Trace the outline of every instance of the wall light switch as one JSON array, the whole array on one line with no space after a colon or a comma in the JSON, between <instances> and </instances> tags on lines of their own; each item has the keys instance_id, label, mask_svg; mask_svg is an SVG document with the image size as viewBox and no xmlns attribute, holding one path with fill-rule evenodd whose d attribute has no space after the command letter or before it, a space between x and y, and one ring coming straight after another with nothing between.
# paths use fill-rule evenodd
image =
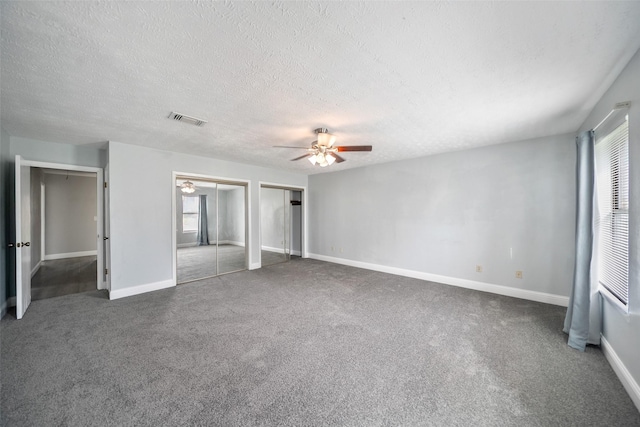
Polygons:
<instances>
[{"instance_id":1,"label":"wall light switch","mask_svg":"<svg viewBox=\"0 0 640 427\"><path fill-rule=\"evenodd\" d=\"M476 272L478 273L482 273L482 266L480 265L476 265Z\"/></svg>"}]
</instances>

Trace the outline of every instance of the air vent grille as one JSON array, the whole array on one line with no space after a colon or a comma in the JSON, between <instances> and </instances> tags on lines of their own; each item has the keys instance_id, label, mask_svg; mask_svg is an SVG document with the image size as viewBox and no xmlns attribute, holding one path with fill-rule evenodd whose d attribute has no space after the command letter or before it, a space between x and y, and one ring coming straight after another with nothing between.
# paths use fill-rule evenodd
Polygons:
<instances>
[{"instance_id":1,"label":"air vent grille","mask_svg":"<svg viewBox=\"0 0 640 427\"><path fill-rule=\"evenodd\" d=\"M204 126L207 122L207 121L190 116L189 116L175 112L171 112L169 116L169 118L174 120L183 122L195 125L200 127Z\"/></svg>"}]
</instances>

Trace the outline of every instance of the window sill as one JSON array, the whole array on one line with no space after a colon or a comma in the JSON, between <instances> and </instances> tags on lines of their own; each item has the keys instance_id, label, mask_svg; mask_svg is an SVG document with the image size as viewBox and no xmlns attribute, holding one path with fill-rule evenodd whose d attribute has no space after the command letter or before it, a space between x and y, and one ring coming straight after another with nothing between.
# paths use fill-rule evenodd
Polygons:
<instances>
[{"instance_id":1,"label":"window sill","mask_svg":"<svg viewBox=\"0 0 640 427\"><path fill-rule=\"evenodd\" d=\"M625 305L619 300L609 291L605 288L599 285L598 290L599 292L605 300L606 300L624 315L627 316L629 315L629 309L628 305L629 304Z\"/></svg>"}]
</instances>

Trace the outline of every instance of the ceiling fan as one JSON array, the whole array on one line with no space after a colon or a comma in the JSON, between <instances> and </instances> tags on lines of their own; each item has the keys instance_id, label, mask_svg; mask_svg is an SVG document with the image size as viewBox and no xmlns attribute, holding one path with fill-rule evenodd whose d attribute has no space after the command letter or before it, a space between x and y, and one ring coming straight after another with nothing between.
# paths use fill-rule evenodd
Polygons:
<instances>
[{"instance_id":1,"label":"ceiling fan","mask_svg":"<svg viewBox=\"0 0 640 427\"><path fill-rule=\"evenodd\" d=\"M336 137L329 133L327 129L323 128L319 128L314 131L317 135L317 140L313 142L310 148L291 146L275 146L273 147L303 149L309 152L290 161L295 161L306 158L314 165L318 165L324 167L331 165L335 162L340 163L346 160L336 153L352 151L372 151L372 145L346 146L338 146L334 145Z\"/></svg>"}]
</instances>

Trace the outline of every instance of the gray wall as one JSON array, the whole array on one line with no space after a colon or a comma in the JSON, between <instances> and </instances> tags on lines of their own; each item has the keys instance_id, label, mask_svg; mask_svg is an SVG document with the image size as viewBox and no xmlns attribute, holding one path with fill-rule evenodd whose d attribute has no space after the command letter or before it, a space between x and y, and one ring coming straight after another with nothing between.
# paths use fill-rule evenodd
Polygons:
<instances>
[{"instance_id":1,"label":"gray wall","mask_svg":"<svg viewBox=\"0 0 640 427\"><path fill-rule=\"evenodd\" d=\"M9 271L14 269L9 262L10 251L7 247L7 243L12 242L9 232L9 212L11 208L11 203L9 203L10 183L10 162L9 158L10 152L10 139L8 134L0 127L0 223L0 317L4 316L7 307L8 289L8 283L10 282Z\"/></svg>"},{"instance_id":2,"label":"gray wall","mask_svg":"<svg viewBox=\"0 0 640 427\"><path fill-rule=\"evenodd\" d=\"M259 182L263 181L306 188L308 176L260 167L190 155L168 152L114 142L109 142L109 171L110 175L109 196L110 200L111 286L112 291L126 289L134 286L169 283L173 280L172 211L171 201L176 187L171 178L174 171L190 174L200 174L233 180L249 180L250 184L249 236L250 240L249 264L252 269L258 267L259 253ZM131 191L130 182L135 182L145 191Z\"/></svg>"},{"instance_id":3,"label":"gray wall","mask_svg":"<svg viewBox=\"0 0 640 427\"><path fill-rule=\"evenodd\" d=\"M96 228L97 205L96 194L96 176L79 176L72 173L68 175L44 173L45 191L45 258L52 255L91 251L97 251Z\"/></svg>"},{"instance_id":4,"label":"gray wall","mask_svg":"<svg viewBox=\"0 0 640 427\"><path fill-rule=\"evenodd\" d=\"M31 258L31 264L32 274L33 274L41 261L41 250L42 246L41 237L41 184L43 181L43 174L41 168L31 168L31 175L30 179L31 189L31 238L30 242Z\"/></svg>"},{"instance_id":5,"label":"gray wall","mask_svg":"<svg viewBox=\"0 0 640 427\"><path fill-rule=\"evenodd\" d=\"M638 51L614 83L599 101L591 112L580 130L588 130L597 125L609 112L617 102L631 101L632 105L629 111L630 163L630 200L629 231L630 235L629 248L629 285L630 289L629 300L630 313L626 316L606 299L603 305L604 320L603 325L603 335L613 348L633 377L636 383L640 385L640 245L640 77L640 51Z\"/></svg>"},{"instance_id":6,"label":"gray wall","mask_svg":"<svg viewBox=\"0 0 640 427\"><path fill-rule=\"evenodd\" d=\"M574 227L575 169L574 138L573 134L491 146L326 174L314 175L309 178L310 233L309 240L311 253L450 277L564 296L569 296L574 262ZM523 270L523 280L515 277L515 270ZM476 265L482 265L483 273L475 272Z\"/></svg>"}]
</instances>

